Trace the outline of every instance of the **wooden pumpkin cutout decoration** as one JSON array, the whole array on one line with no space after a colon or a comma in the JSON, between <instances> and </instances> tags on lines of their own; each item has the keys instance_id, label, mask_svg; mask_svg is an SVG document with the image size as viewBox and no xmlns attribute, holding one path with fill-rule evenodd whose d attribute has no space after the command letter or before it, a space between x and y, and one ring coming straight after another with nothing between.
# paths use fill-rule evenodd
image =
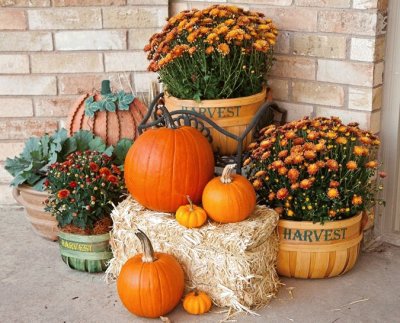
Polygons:
<instances>
[{"instance_id":1,"label":"wooden pumpkin cutout decoration","mask_svg":"<svg viewBox=\"0 0 400 323\"><path fill-rule=\"evenodd\" d=\"M123 265L117 281L117 290L120 298L124 306L132 313L138 316L150 318L157 318L168 313L174 309L181 300L184 290L184 273L182 268L176 259L171 255L164 253L154 252L149 238L140 229L135 233L141 242L143 250L143 254L139 254L130 259Z\"/></svg>"},{"instance_id":2,"label":"wooden pumpkin cutout decoration","mask_svg":"<svg viewBox=\"0 0 400 323\"><path fill-rule=\"evenodd\" d=\"M115 145L121 138L135 139L138 135L138 126L142 120L147 111L147 107L140 101L131 94L121 91L117 93L111 93L110 80L102 80L101 92L86 93L79 98L70 110L67 123L67 130L70 137L74 133L80 130L88 130L99 136L105 141L107 145Z\"/></svg>"},{"instance_id":3,"label":"wooden pumpkin cutout decoration","mask_svg":"<svg viewBox=\"0 0 400 323\"><path fill-rule=\"evenodd\" d=\"M200 315L206 313L210 310L212 306L212 302L209 296L205 293L204 292L195 290L191 292L186 295L183 301L183 306L186 312L190 314L196 315Z\"/></svg>"},{"instance_id":4,"label":"wooden pumpkin cutout decoration","mask_svg":"<svg viewBox=\"0 0 400 323\"><path fill-rule=\"evenodd\" d=\"M186 196L189 195L196 204L201 202L202 194L204 188L214 174L214 157L210 143L197 129L189 126L175 127L172 119L165 115L167 126L148 130L138 137L127 153L124 165L124 172L126 187L133 197L146 208L157 211L173 213L182 205L186 204Z\"/></svg>"},{"instance_id":5,"label":"wooden pumpkin cutout decoration","mask_svg":"<svg viewBox=\"0 0 400 323\"><path fill-rule=\"evenodd\" d=\"M207 184L204 190L202 199L203 207L210 218L219 223L231 223L245 220L254 210L256 203L256 193L251 183L242 175L234 174L235 164L231 164L226 166L225 167L221 176L213 179Z\"/></svg>"},{"instance_id":6,"label":"wooden pumpkin cutout decoration","mask_svg":"<svg viewBox=\"0 0 400 323\"><path fill-rule=\"evenodd\" d=\"M197 228L202 226L206 222L207 218L207 214L204 209L198 206L194 205L189 195L187 197L189 204L180 206L176 212L176 220L183 226L190 228Z\"/></svg>"}]
</instances>

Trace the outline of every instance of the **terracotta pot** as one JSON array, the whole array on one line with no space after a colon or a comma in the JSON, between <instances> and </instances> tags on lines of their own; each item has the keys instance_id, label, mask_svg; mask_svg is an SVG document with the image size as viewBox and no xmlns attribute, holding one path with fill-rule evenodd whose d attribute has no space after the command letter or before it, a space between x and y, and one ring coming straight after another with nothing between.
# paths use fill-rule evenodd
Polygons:
<instances>
[{"instance_id":1,"label":"terracotta pot","mask_svg":"<svg viewBox=\"0 0 400 323\"><path fill-rule=\"evenodd\" d=\"M70 268L81 271L89 272L91 273L102 272L106 270L108 262L113 256L109 243L110 233L95 235L83 235L61 232L60 230L59 235L59 243L61 256L63 260Z\"/></svg>"},{"instance_id":2,"label":"terracotta pot","mask_svg":"<svg viewBox=\"0 0 400 323\"><path fill-rule=\"evenodd\" d=\"M34 190L31 186L25 185L21 185L13 189L13 195L18 203L25 207L26 212L26 216L28 220L31 224L35 232L42 237L49 240L56 241L58 238L58 224L55 217L51 215L51 213L44 211L44 202L49 196L47 192L42 192Z\"/></svg>"},{"instance_id":3,"label":"terracotta pot","mask_svg":"<svg viewBox=\"0 0 400 323\"><path fill-rule=\"evenodd\" d=\"M101 111L96 112L92 118L85 115L85 100L90 96L94 95L94 100L97 101L101 100L101 94L97 92L87 93L79 98L69 112L67 124L67 129L69 136L80 130L88 130L99 136L109 145L115 145L121 138L135 139L138 135L138 126L142 120L147 111L147 107L142 102L135 98L133 102L129 105L129 110L123 111L117 109L115 112ZM105 91L109 91L108 87Z\"/></svg>"},{"instance_id":4,"label":"terracotta pot","mask_svg":"<svg viewBox=\"0 0 400 323\"><path fill-rule=\"evenodd\" d=\"M352 269L356 262L359 254L361 241L363 237L362 222L362 213L349 219L331 222L327 222L323 225L307 221L300 221L280 220L278 224L278 230L280 241L277 270L280 275L288 277L303 278L321 278L334 277L345 273Z\"/></svg>"},{"instance_id":5,"label":"terracotta pot","mask_svg":"<svg viewBox=\"0 0 400 323\"><path fill-rule=\"evenodd\" d=\"M210 118L220 126L230 132L238 136L242 134L251 121L258 110L265 101L267 94L266 88L261 92L251 96L238 98L214 100L206 100L199 102L192 100L182 100L167 94L165 96L165 105L169 111L184 110L193 110ZM224 155L232 155L237 153L237 141L231 139L215 130L210 127L211 133L213 140L212 145L214 151ZM244 141L243 148L250 144L252 137L252 133L251 131Z\"/></svg>"}]
</instances>

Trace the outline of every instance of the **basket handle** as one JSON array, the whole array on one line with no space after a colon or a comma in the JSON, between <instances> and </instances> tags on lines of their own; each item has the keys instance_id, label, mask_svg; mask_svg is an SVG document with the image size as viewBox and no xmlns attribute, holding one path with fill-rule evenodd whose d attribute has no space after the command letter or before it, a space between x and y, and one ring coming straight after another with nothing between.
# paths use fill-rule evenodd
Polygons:
<instances>
[{"instance_id":1,"label":"basket handle","mask_svg":"<svg viewBox=\"0 0 400 323\"><path fill-rule=\"evenodd\" d=\"M368 215L366 211L364 211L362 212L361 227L361 231L362 233L364 229L367 225L369 221Z\"/></svg>"}]
</instances>

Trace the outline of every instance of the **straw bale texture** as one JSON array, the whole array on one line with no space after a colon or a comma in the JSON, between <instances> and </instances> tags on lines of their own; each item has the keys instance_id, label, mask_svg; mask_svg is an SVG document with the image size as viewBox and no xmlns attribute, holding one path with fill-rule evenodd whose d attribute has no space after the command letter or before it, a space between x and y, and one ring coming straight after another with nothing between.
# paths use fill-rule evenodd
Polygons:
<instances>
[{"instance_id":1,"label":"straw bale texture","mask_svg":"<svg viewBox=\"0 0 400 323\"><path fill-rule=\"evenodd\" d=\"M219 225L210 221L199 229L188 229L178 224L172 214L151 211L146 209L129 196L112 211L112 218L114 223L110 241L114 256L106 272L106 277L109 281L117 278L122 266L130 257L141 252L140 244L134 233L137 228L143 230L151 240L155 251L164 252L174 255L184 268L186 281L186 286L188 290L195 287L209 294L215 305L222 307L228 307L235 312L244 311L253 314L257 314L252 310L265 306L276 293L280 284L276 272L276 264L278 249L278 240L276 232L278 217L276 212L263 206L257 206L255 211L247 220L237 223Z\"/></svg>"}]
</instances>

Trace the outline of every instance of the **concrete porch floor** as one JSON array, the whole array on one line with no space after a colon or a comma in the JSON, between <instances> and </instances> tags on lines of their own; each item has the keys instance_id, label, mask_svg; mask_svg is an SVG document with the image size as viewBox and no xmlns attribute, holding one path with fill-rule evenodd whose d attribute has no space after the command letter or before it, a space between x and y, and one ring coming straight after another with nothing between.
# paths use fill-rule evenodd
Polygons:
<instances>
[{"instance_id":1,"label":"concrete porch floor","mask_svg":"<svg viewBox=\"0 0 400 323\"><path fill-rule=\"evenodd\" d=\"M104 282L102 274L87 274L71 270L61 260L57 244L40 238L34 234L25 218L23 209L2 208L0 212L0 259L1 263L0 278L0 322L122 322L156 322L161 320L148 320L135 317L125 310L119 301L114 283L109 285ZM388 245L383 245L373 251L362 253L358 263L352 271L342 277L323 280L307 280L281 279L284 284L276 298L265 308L259 311L260 316L239 315L235 317L237 322L392 322L400 322L400 248ZM199 317L191 316L185 313L180 305L168 316L172 322L217 322L224 318L224 314L217 313L222 309L214 308L212 313Z\"/></svg>"}]
</instances>

